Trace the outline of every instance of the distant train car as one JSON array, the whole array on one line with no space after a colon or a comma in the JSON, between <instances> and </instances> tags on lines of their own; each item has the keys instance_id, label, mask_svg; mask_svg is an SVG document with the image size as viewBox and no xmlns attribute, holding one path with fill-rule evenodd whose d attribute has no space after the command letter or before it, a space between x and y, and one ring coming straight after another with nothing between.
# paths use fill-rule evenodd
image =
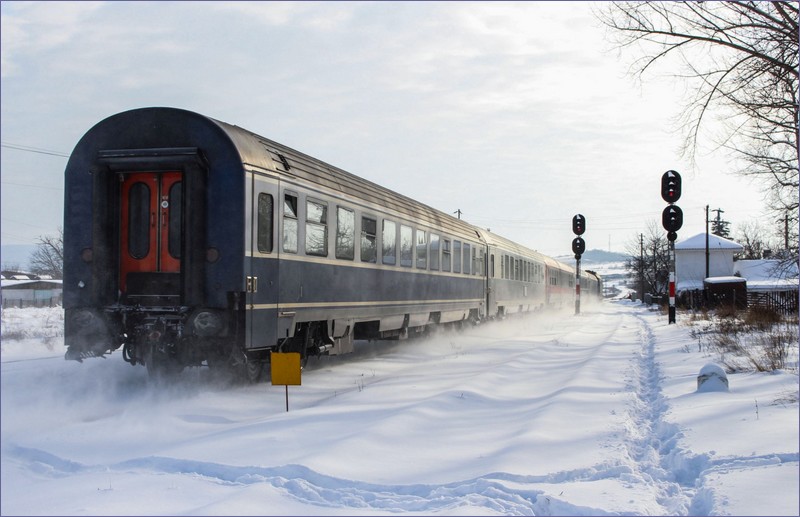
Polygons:
<instances>
[{"instance_id":1,"label":"distant train car","mask_svg":"<svg viewBox=\"0 0 800 517\"><path fill-rule=\"evenodd\" d=\"M405 337L435 325L473 321L564 303L574 283L574 269L349 173L236 126L184 110L169 108L142 108L113 115L91 128L75 147L65 171L64 290L66 358L80 360L120 349L128 363L145 365L153 375L197 365L236 369L252 380L259 377L271 351L295 351L304 356L351 352L354 339Z\"/></svg>"}]
</instances>

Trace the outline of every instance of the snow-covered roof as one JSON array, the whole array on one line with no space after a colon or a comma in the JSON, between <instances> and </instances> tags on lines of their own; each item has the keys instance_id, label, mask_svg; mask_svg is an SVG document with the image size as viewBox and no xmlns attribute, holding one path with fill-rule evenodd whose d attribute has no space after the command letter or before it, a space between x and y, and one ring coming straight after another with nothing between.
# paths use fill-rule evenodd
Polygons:
<instances>
[{"instance_id":1,"label":"snow-covered roof","mask_svg":"<svg viewBox=\"0 0 800 517\"><path fill-rule=\"evenodd\" d=\"M709 250L729 250L734 252L744 250L743 246L731 240L726 239L709 233L708 240ZM706 250L706 233L701 233L677 242L675 244L675 250Z\"/></svg>"},{"instance_id":2,"label":"snow-covered roof","mask_svg":"<svg viewBox=\"0 0 800 517\"><path fill-rule=\"evenodd\" d=\"M29 284L52 284L52 288L60 288L64 282L61 280L57 280L51 279L47 280L39 279L7 279L3 278L0 285L3 289L8 288L12 288L22 286Z\"/></svg>"},{"instance_id":3,"label":"snow-covered roof","mask_svg":"<svg viewBox=\"0 0 800 517\"><path fill-rule=\"evenodd\" d=\"M774 259L760 259L758 260L742 260L734 262L734 273L739 276L747 280L748 289L754 291L770 291L798 289L798 272L796 264L790 264L787 268L786 264Z\"/></svg>"},{"instance_id":4,"label":"snow-covered roof","mask_svg":"<svg viewBox=\"0 0 800 517\"><path fill-rule=\"evenodd\" d=\"M749 281L773 279L797 279L798 275L797 263L787 265L781 261L773 259L759 259L757 260L739 260L734 263L734 273L745 278Z\"/></svg>"},{"instance_id":5,"label":"snow-covered roof","mask_svg":"<svg viewBox=\"0 0 800 517\"><path fill-rule=\"evenodd\" d=\"M738 283L742 283L747 282L745 278L734 276L720 276L718 277L710 277L705 279L704 282L708 284L717 284Z\"/></svg>"}]
</instances>

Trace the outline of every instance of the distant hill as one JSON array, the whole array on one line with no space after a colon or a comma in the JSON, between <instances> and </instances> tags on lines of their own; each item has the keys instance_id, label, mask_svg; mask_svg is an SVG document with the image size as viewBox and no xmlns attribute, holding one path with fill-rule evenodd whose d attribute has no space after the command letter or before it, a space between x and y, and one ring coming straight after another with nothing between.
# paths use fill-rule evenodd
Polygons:
<instances>
[{"instance_id":1,"label":"distant hill","mask_svg":"<svg viewBox=\"0 0 800 517\"><path fill-rule=\"evenodd\" d=\"M597 249L593 249L582 254L581 260L582 264L593 263L601 263L624 262L630 258L629 254L614 252L610 252ZM559 261L569 264L575 261L574 255L563 255L555 257Z\"/></svg>"},{"instance_id":2,"label":"distant hill","mask_svg":"<svg viewBox=\"0 0 800 517\"><path fill-rule=\"evenodd\" d=\"M3 269L18 269L25 270L28 268L31 255L36 250L36 245L14 244L2 244L0 247L0 266Z\"/></svg>"}]
</instances>

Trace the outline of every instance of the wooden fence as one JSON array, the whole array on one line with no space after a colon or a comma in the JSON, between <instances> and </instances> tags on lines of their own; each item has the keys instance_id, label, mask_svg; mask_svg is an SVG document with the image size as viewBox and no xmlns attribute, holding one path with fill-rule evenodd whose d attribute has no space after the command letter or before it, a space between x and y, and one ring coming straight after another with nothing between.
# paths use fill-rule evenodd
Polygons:
<instances>
[{"instance_id":1,"label":"wooden fence","mask_svg":"<svg viewBox=\"0 0 800 517\"><path fill-rule=\"evenodd\" d=\"M797 289L785 291L748 291L748 306L766 308L773 310L781 314L796 314L798 311L798 298L800 294Z\"/></svg>"}]
</instances>

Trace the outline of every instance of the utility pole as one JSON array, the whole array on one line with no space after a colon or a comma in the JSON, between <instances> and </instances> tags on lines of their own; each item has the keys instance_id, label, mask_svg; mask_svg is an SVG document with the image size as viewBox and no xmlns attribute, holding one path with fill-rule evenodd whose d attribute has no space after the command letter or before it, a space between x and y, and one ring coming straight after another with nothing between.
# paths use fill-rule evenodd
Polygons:
<instances>
[{"instance_id":1,"label":"utility pole","mask_svg":"<svg viewBox=\"0 0 800 517\"><path fill-rule=\"evenodd\" d=\"M461 219L462 210L458 209L454 212L452 213L457 214L458 219Z\"/></svg>"},{"instance_id":2,"label":"utility pole","mask_svg":"<svg viewBox=\"0 0 800 517\"><path fill-rule=\"evenodd\" d=\"M644 256L643 252L644 248L643 241L643 234L640 234L640 301L644 302Z\"/></svg>"},{"instance_id":3,"label":"utility pole","mask_svg":"<svg viewBox=\"0 0 800 517\"><path fill-rule=\"evenodd\" d=\"M721 215L725 211L719 208L710 211L716 212L716 216L713 222L712 231L714 234L724 238L729 238L729 222L721 219Z\"/></svg>"},{"instance_id":4,"label":"utility pole","mask_svg":"<svg viewBox=\"0 0 800 517\"><path fill-rule=\"evenodd\" d=\"M709 238L709 205L706 205L705 212L706 210L706 215L705 220L706 220L705 243L705 278L708 278L710 275L710 261Z\"/></svg>"}]
</instances>

